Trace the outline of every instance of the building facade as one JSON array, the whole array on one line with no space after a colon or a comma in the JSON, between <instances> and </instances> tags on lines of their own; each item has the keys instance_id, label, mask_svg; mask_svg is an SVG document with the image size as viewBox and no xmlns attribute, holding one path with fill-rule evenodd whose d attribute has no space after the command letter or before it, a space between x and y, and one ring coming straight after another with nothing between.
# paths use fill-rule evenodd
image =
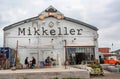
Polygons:
<instances>
[{"instance_id":1,"label":"building facade","mask_svg":"<svg viewBox=\"0 0 120 79\"><path fill-rule=\"evenodd\" d=\"M79 64L83 61L88 61L92 58L90 57L93 56L98 59L97 53L98 51L98 37L97 28L93 26L83 22L67 17L66 17L60 12L56 9L54 7L50 6L38 15L38 16L21 21L11 25L7 26L3 29L4 31L4 45L5 47L9 47L16 50L16 46L18 49L18 56L20 60L20 62L24 64L24 59L29 56L29 60L33 55L36 58L37 62L42 61L43 61L49 56L55 59L56 59L57 63L61 63L64 64L64 62L68 59L70 60L70 64Z\"/></svg>"}]
</instances>

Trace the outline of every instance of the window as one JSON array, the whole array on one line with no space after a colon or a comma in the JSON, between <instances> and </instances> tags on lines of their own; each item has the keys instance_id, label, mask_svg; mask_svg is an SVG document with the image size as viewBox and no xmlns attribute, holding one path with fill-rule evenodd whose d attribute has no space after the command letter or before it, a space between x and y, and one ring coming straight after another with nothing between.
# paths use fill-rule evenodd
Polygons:
<instances>
[{"instance_id":1,"label":"window","mask_svg":"<svg viewBox=\"0 0 120 79\"><path fill-rule=\"evenodd\" d=\"M77 64L79 60L80 61L90 61L91 59L91 55L95 55L94 52L94 47L67 47L66 51L67 49L67 57L71 59L71 64ZM83 58L83 56L84 56L84 57Z\"/></svg>"}]
</instances>

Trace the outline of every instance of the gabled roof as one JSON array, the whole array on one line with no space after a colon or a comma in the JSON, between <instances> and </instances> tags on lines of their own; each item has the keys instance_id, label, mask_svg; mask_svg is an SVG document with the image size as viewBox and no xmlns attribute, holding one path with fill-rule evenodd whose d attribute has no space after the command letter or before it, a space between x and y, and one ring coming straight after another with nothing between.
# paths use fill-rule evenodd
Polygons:
<instances>
[{"instance_id":1,"label":"gabled roof","mask_svg":"<svg viewBox=\"0 0 120 79\"><path fill-rule=\"evenodd\" d=\"M68 17L66 17L60 12L58 10L51 6L49 6L49 7L39 14L38 16L24 20L10 25L5 27L4 28L3 30L5 31L15 27L19 25L21 25L32 21L39 20L43 20L43 19L48 17L52 17L56 18L60 20L61 19L65 20L79 24L92 29L96 31L99 29L93 26L88 24L81 21L76 20Z\"/></svg>"}]
</instances>

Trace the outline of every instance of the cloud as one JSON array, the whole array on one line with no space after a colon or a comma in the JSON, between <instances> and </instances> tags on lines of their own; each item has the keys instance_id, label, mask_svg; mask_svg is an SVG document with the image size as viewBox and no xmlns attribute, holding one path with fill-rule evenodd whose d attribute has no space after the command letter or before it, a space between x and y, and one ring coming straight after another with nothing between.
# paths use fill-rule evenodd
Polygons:
<instances>
[{"instance_id":1,"label":"cloud","mask_svg":"<svg viewBox=\"0 0 120 79\"><path fill-rule=\"evenodd\" d=\"M65 16L73 18L87 23L97 27L98 28L99 28L98 34L99 32L99 46L104 46L108 47L112 45L110 44L113 43L116 45L115 49L119 48L119 43L120 35L119 37L120 22L119 24L120 18L120 9L119 11L120 4L119 6L120 2L119 0L83 0L10 0L12 1L6 0L0 0L1 5L0 6L0 28L22 20L36 16L42 12L45 9L49 6L51 5L57 9L65 15Z\"/></svg>"},{"instance_id":2,"label":"cloud","mask_svg":"<svg viewBox=\"0 0 120 79\"><path fill-rule=\"evenodd\" d=\"M99 35L100 33L102 38L106 38L106 40L111 40L112 41L119 40L120 38L119 34L120 32L119 33L120 26L119 28L120 24L120 23L117 23L112 25L109 27L105 27L107 28L100 29L99 33ZM104 33L103 34L103 32L104 32Z\"/></svg>"},{"instance_id":3,"label":"cloud","mask_svg":"<svg viewBox=\"0 0 120 79\"><path fill-rule=\"evenodd\" d=\"M120 43L120 39L119 41L120 37L119 35L120 31L119 32L120 26L119 28L120 24L120 23L115 24L117 23L114 24L108 27L100 29L99 34L100 35L99 38L99 46L102 47L108 47L113 48L112 43L114 44L114 50L117 49L115 50L119 49Z\"/></svg>"},{"instance_id":4,"label":"cloud","mask_svg":"<svg viewBox=\"0 0 120 79\"><path fill-rule=\"evenodd\" d=\"M120 20L120 9L119 11L120 5L120 0L113 0L113 2L106 7L110 9L108 11L110 18L111 16L111 22L119 22Z\"/></svg>"}]
</instances>

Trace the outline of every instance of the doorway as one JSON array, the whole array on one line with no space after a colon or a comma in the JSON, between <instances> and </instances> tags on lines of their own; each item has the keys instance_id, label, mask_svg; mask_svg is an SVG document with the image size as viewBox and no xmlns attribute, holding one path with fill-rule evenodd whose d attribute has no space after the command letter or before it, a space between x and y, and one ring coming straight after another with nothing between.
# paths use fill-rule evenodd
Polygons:
<instances>
[{"instance_id":1,"label":"doorway","mask_svg":"<svg viewBox=\"0 0 120 79\"><path fill-rule=\"evenodd\" d=\"M76 60L76 64L81 64L82 61L85 60L85 53L77 53L75 54Z\"/></svg>"}]
</instances>

